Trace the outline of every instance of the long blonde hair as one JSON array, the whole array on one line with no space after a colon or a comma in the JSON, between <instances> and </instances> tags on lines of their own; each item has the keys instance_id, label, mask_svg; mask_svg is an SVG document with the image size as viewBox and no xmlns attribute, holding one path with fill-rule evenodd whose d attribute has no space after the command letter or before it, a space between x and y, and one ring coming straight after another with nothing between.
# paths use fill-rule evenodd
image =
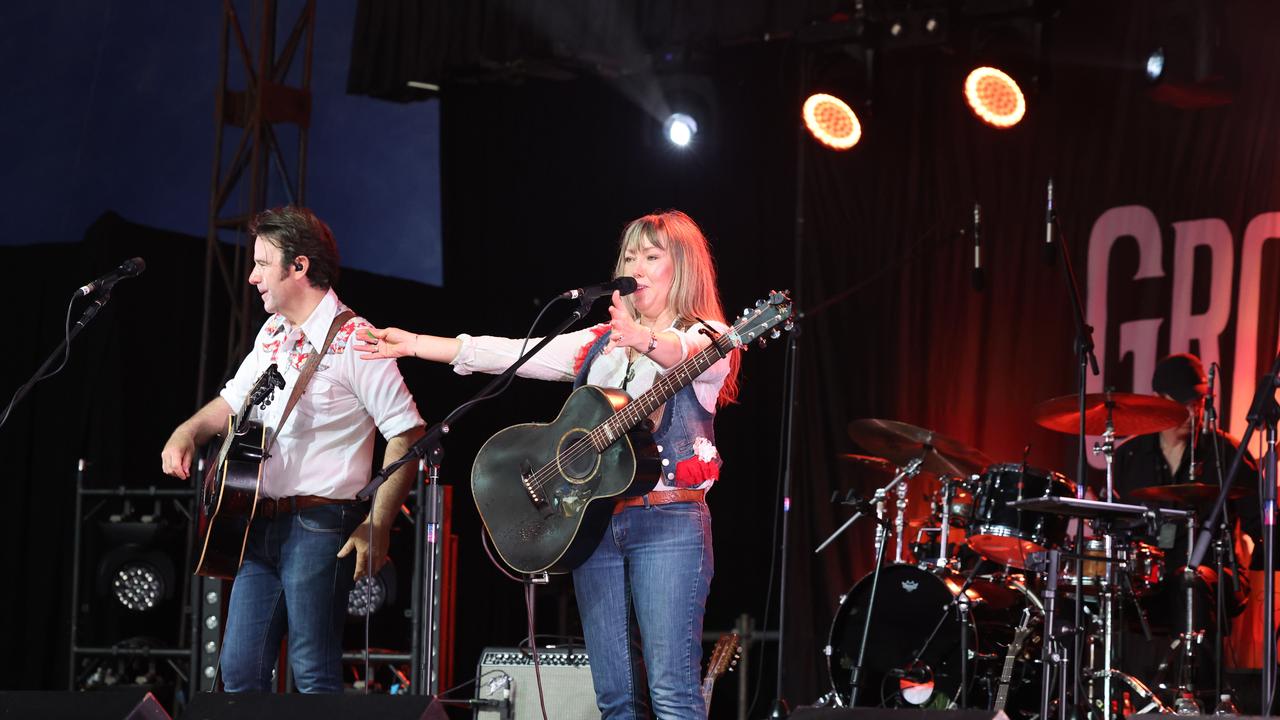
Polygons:
<instances>
[{"instance_id":1,"label":"long blonde hair","mask_svg":"<svg viewBox=\"0 0 1280 720\"><path fill-rule=\"evenodd\" d=\"M696 324L700 318L710 321L726 322L717 289L717 275L708 240L692 218L677 209L642 216L630 222L622 232L618 256L613 275L617 277L623 274L625 257L628 251L640 252L646 241L668 253L672 259L674 272L667 300L668 306L675 313L677 326L683 328ZM718 402L721 406L734 402L739 392L738 377L741 353L734 352L729 355L730 369L720 391ZM624 301L635 317L639 316L629 296Z\"/></svg>"}]
</instances>

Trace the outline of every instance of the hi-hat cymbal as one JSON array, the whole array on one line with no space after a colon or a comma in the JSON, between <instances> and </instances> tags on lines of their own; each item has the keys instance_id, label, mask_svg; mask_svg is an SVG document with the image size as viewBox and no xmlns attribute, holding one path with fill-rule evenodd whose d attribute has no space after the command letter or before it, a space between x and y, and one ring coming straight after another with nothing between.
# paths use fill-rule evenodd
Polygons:
<instances>
[{"instance_id":1,"label":"hi-hat cymbal","mask_svg":"<svg viewBox=\"0 0 1280 720\"><path fill-rule=\"evenodd\" d=\"M954 439L906 423L881 419L860 419L849 422L848 431L852 439L867 451L887 459L900 467L904 467L913 460L920 458L922 470L941 475L970 475L979 472L990 464L990 459L979 451Z\"/></svg>"},{"instance_id":2,"label":"hi-hat cymbal","mask_svg":"<svg viewBox=\"0 0 1280 720\"><path fill-rule=\"evenodd\" d=\"M1187 506L1197 507L1207 505L1215 501L1221 489L1218 485L1203 483L1184 483L1138 488L1127 493L1127 499L1136 502L1152 502L1182 507ZM1248 486L1232 485L1227 498L1233 500L1252 495L1253 491Z\"/></svg>"},{"instance_id":3,"label":"hi-hat cymbal","mask_svg":"<svg viewBox=\"0 0 1280 720\"><path fill-rule=\"evenodd\" d=\"M1157 396L1128 393L1109 392L1086 394L1085 399L1085 433L1092 435L1101 435L1105 432L1109 405L1115 434L1122 436L1147 434L1177 426L1188 418L1188 411L1182 404ZM1033 409L1033 418L1038 424L1051 430L1071 434L1079 433L1079 395L1067 395L1041 402Z\"/></svg>"}]
</instances>

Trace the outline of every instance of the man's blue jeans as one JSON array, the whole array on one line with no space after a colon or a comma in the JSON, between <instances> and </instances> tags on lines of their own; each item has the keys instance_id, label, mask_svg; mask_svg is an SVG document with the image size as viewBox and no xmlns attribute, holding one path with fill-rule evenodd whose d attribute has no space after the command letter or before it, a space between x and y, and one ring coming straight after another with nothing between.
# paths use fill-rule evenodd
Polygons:
<instances>
[{"instance_id":1,"label":"man's blue jeans","mask_svg":"<svg viewBox=\"0 0 1280 720\"><path fill-rule=\"evenodd\" d=\"M256 518L250 530L244 560L233 585L221 661L224 685L227 692L270 691L272 673L283 636L288 632L288 657L298 691L306 693L342 692L341 639L349 592L353 584L354 552L341 560L335 556L367 512L363 506L334 504L315 507L295 513L279 513L274 519Z\"/></svg>"},{"instance_id":2,"label":"man's blue jeans","mask_svg":"<svg viewBox=\"0 0 1280 720\"><path fill-rule=\"evenodd\" d=\"M609 529L591 557L574 571L575 594L582 620L598 705L605 720L644 718L650 705L659 719L704 720L706 713L700 690L702 620L713 571L710 512L704 502L692 502L629 508L613 516Z\"/></svg>"}]
</instances>

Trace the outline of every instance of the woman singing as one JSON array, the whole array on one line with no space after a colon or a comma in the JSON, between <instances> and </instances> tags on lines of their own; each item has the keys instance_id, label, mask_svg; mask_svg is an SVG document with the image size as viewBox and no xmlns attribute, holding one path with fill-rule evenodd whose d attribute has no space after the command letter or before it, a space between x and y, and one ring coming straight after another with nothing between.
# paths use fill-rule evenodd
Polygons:
<instances>
[{"instance_id":1,"label":"woman singing","mask_svg":"<svg viewBox=\"0 0 1280 720\"><path fill-rule=\"evenodd\" d=\"M619 501L603 538L590 557L573 571L575 592L582 621L598 705L605 719L647 718L650 707L658 718L702 719L707 715L700 689L702 619L713 571L711 528L705 494L718 478L721 461L716 449L713 424L718 407L733 401L737 393L738 352L731 352L678 392L651 416L662 465L661 480L648 495ZM634 398L644 392L669 369L710 344L705 323L716 333L726 330L709 243L692 218L677 210L634 219L623 231L614 276L633 276L639 288L626 298L613 293L610 322L560 336L518 370L522 376L623 389ZM459 374L502 372L518 358L523 340L461 334L453 339L389 329L373 330L358 349L365 359L411 357L450 363Z\"/></svg>"}]
</instances>

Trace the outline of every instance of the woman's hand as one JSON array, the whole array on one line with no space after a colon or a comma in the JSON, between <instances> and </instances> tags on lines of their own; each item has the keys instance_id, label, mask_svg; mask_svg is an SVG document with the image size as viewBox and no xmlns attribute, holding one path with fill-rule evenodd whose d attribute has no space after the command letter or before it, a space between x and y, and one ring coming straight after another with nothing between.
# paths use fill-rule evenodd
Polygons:
<instances>
[{"instance_id":1,"label":"woman's hand","mask_svg":"<svg viewBox=\"0 0 1280 720\"><path fill-rule=\"evenodd\" d=\"M607 354L616 348L632 348L638 351L643 352L649 348L651 333L649 329L639 324L633 317L629 309L624 305L619 292L615 290L612 295L612 303L609 309L611 317L610 325L612 331L608 342L602 350L602 354Z\"/></svg>"},{"instance_id":2,"label":"woman's hand","mask_svg":"<svg viewBox=\"0 0 1280 720\"><path fill-rule=\"evenodd\" d=\"M415 355L415 347L418 335L396 328L392 327L383 329L368 328L359 330L355 349L363 360L388 359Z\"/></svg>"}]
</instances>

